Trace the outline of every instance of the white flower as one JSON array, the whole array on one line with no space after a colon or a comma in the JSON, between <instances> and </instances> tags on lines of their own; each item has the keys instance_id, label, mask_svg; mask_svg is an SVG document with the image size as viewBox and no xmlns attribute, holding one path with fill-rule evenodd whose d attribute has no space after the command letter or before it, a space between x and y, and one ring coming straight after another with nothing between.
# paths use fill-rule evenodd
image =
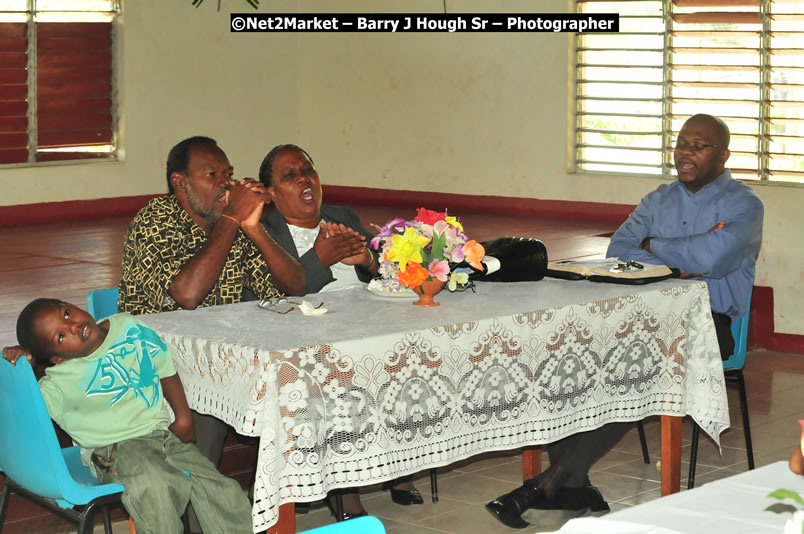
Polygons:
<instances>
[{"instance_id":1,"label":"white flower","mask_svg":"<svg viewBox=\"0 0 804 534\"><path fill-rule=\"evenodd\" d=\"M307 387L303 380L297 380L291 383L286 384L280 388L279 404L286 407L289 411L293 412L306 407L309 395Z\"/></svg>"},{"instance_id":2,"label":"white flower","mask_svg":"<svg viewBox=\"0 0 804 534\"><path fill-rule=\"evenodd\" d=\"M783 534L802 534L804 526L804 511L796 511L791 519L788 519L785 523L784 527Z\"/></svg>"},{"instance_id":3,"label":"white flower","mask_svg":"<svg viewBox=\"0 0 804 534\"><path fill-rule=\"evenodd\" d=\"M451 291L455 291L458 284L464 285L468 282L469 278L468 273L464 272L455 271L450 274L448 285L448 289Z\"/></svg>"}]
</instances>

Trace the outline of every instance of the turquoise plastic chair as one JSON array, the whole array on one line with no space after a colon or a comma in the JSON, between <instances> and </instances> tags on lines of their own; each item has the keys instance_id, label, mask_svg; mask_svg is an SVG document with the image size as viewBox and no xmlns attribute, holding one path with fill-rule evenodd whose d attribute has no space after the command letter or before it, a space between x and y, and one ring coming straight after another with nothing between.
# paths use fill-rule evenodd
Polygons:
<instances>
[{"instance_id":1,"label":"turquoise plastic chair","mask_svg":"<svg viewBox=\"0 0 804 534\"><path fill-rule=\"evenodd\" d=\"M87 299L87 312L96 320L113 315L118 313L118 288L111 288L107 289L94 290L89 293Z\"/></svg>"},{"instance_id":2,"label":"turquoise plastic chair","mask_svg":"<svg viewBox=\"0 0 804 534\"><path fill-rule=\"evenodd\" d=\"M749 314L752 292L749 292L746 308L746 312L741 319L732 323L732 335L735 342L734 352L727 360L723 361L725 382L736 383L738 386L743 423L748 465L749 471L755 468L754 462L747 401L743 369L746 360ZM693 489L694 483L698 445L698 441L700 430L699 426L693 422L690 464L688 479L688 489Z\"/></svg>"},{"instance_id":3,"label":"turquoise plastic chair","mask_svg":"<svg viewBox=\"0 0 804 534\"><path fill-rule=\"evenodd\" d=\"M348 520L305 531L299 534L385 534L385 529L382 523L378 518L371 516L364 516L357 518Z\"/></svg>"},{"instance_id":4,"label":"turquoise plastic chair","mask_svg":"<svg viewBox=\"0 0 804 534\"><path fill-rule=\"evenodd\" d=\"M93 533L95 512L99 506L103 514L106 534L111 534L112 530L107 505L120 503L120 495L124 487L118 484L101 484L81 462L79 447L61 448L32 369L26 359L20 359L15 366L0 357L0 470L7 476L0 498L0 532L4 523L9 498L12 493L20 495L77 524L79 534ZM79 512L75 506L82 506Z\"/></svg>"}]
</instances>

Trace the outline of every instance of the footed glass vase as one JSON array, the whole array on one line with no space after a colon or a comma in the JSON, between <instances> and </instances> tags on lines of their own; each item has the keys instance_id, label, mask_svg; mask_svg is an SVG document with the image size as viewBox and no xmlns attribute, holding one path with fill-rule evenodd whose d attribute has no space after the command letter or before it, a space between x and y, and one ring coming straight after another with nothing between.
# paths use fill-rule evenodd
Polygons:
<instances>
[{"instance_id":1,"label":"footed glass vase","mask_svg":"<svg viewBox=\"0 0 804 534\"><path fill-rule=\"evenodd\" d=\"M436 307L440 304L434 301L434 296L441 291L441 290L446 283L436 279L424 281L420 286L411 289L419 296L419 300L413 303L414 305L426 307Z\"/></svg>"}]
</instances>

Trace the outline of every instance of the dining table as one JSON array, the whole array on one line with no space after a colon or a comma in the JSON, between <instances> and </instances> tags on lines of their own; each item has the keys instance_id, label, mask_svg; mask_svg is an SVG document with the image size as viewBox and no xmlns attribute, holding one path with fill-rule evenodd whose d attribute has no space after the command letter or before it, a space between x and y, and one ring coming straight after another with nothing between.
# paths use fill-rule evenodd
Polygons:
<instances>
[{"instance_id":1,"label":"dining table","mask_svg":"<svg viewBox=\"0 0 804 534\"><path fill-rule=\"evenodd\" d=\"M442 466L486 452L539 446L616 421L638 421L653 415L662 416L662 495L679 491L681 420L688 415L719 444L719 434L730 425L725 384L706 282L674 279L641 285L612 284L547 278L532 282L500 283L477 281L472 289L437 294L438 307L418 307L412 291L391 292L357 287L296 297L267 307L251 302L140 316L169 345L191 409L220 418L240 434L260 438L252 502L254 531L293 532L293 503L321 500L330 490L371 485ZM299 307L304 300L321 315L305 315Z\"/></svg>"}]
</instances>

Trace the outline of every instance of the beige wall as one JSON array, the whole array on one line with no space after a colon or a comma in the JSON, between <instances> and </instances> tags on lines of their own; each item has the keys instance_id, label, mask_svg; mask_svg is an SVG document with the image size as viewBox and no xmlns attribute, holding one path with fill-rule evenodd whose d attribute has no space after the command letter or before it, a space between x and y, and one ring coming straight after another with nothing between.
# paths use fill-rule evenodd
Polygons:
<instances>
[{"instance_id":1,"label":"beige wall","mask_svg":"<svg viewBox=\"0 0 804 534\"><path fill-rule=\"evenodd\" d=\"M124 10L119 32L118 91L121 113L121 161L113 163L71 164L29 168L0 168L3 193L0 205L8 205L65 200L103 198L166 192L165 163L167 153L174 143L192 135L207 135L217 139L232 161L238 174L256 173L255 160L265 149L266 144L281 134L296 136L299 130L297 115L297 36L289 34L276 38L254 34L230 35L228 28L228 13L216 12L217 0L206 0L200 9L193 8L190 0L123 0Z\"/></svg>"},{"instance_id":2,"label":"beige wall","mask_svg":"<svg viewBox=\"0 0 804 534\"><path fill-rule=\"evenodd\" d=\"M223 0L220 14L211 0L194 10L189 1L128 0L121 33L120 94L122 105L124 159L118 163L0 170L4 193L0 205L158 193L165 190L163 168L167 150L180 138L199 133L216 137L228 154L239 176L254 175L266 149L280 142L296 142L309 149L329 184L551 199L636 204L642 196L663 181L655 178L569 174L566 145L571 125L567 96L570 83L569 37L564 34L312 34L229 34L228 11L250 10L243 0ZM804 258L800 235L804 229L804 187L756 186L766 206L765 237L757 274L757 284L774 286L776 332L804 335L804 312L801 307ZM567 11L565 0L447 0L448 12ZM377 0L274 0L260 11L330 11L377 12ZM384 10L401 12L442 12L443 0L383 0Z\"/></svg>"}]
</instances>

